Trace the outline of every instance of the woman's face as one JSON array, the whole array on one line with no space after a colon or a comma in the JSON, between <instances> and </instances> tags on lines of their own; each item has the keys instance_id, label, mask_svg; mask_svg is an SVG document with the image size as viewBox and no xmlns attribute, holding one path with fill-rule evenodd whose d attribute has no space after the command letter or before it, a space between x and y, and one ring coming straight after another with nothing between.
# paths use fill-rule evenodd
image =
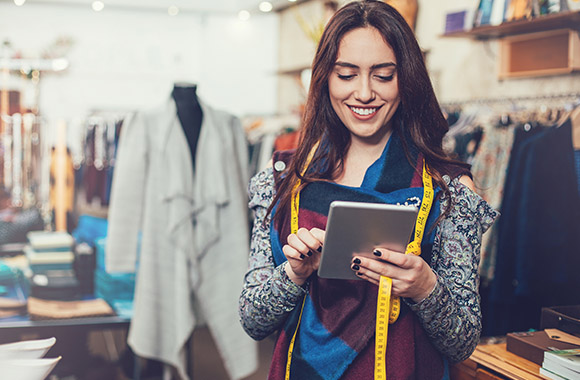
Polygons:
<instances>
[{"instance_id":1,"label":"woman's face","mask_svg":"<svg viewBox=\"0 0 580 380\"><path fill-rule=\"evenodd\" d=\"M367 144L386 144L391 126L390 122L400 102L397 75L397 63L393 50L384 40L379 32L374 27L366 27L352 30L345 34L340 42L338 54L334 68L329 77L328 84L330 99L334 110L351 134L352 139L357 139Z\"/></svg>"}]
</instances>

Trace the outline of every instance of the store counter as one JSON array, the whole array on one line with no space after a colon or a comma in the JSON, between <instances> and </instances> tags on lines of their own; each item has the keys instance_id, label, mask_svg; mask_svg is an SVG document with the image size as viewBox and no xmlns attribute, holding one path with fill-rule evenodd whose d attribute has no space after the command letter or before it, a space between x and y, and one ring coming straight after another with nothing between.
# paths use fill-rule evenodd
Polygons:
<instances>
[{"instance_id":1,"label":"store counter","mask_svg":"<svg viewBox=\"0 0 580 380\"><path fill-rule=\"evenodd\" d=\"M540 366L519 356L507 351L505 342L501 343L489 344L479 344L471 357L463 362L454 365L451 369L451 380L469 380L473 379L482 380L511 379L509 380L541 380L546 378L539 374L539 370Z\"/></svg>"}]
</instances>

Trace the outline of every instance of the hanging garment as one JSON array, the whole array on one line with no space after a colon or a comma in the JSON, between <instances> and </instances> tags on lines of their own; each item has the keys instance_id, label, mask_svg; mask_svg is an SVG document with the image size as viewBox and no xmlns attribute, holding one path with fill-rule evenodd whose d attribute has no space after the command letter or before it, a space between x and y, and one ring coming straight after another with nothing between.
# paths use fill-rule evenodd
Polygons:
<instances>
[{"instance_id":1,"label":"hanging garment","mask_svg":"<svg viewBox=\"0 0 580 380\"><path fill-rule=\"evenodd\" d=\"M541 307L550 306L580 304L580 277L577 272L580 265L580 200L575 172L573 151L571 139L571 125L568 120L563 126L553 128L528 139L519 150L508 175L502 207L502 217L499 222L497 259L494 280L491 285L490 310L487 319L488 328L485 332L489 335L497 335L539 327Z\"/></svg>"},{"instance_id":2,"label":"hanging garment","mask_svg":"<svg viewBox=\"0 0 580 380\"><path fill-rule=\"evenodd\" d=\"M579 194L580 196L580 150L575 150L574 153L575 161L576 173L578 184Z\"/></svg>"},{"instance_id":3,"label":"hanging garment","mask_svg":"<svg viewBox=\"0 0 580 380\"><path fill-rule=\"evenodd\" d=\"M193 299L198 303L222 356L226 369L233 380L245 377L257 369L257 345L245 334L239 322L237 306L248 258L249 238L246 186L247 182L248 151L244 133L237 118L202 105L204 117L198 144L195 169L192 164L189 147L177 116L175 103L171 99L162 109L136 114L123 124L116 161L109 212L106 265L109 272L133 272L138 262L134 315L129 333L128 342L137 355L162 361L175 366L181 379L188 379L184 360L186 353L185 345L198 318L193 311ZM142 230L140 258L137 258L137 234Z\"/></svg>"},{"instance_id":4,"label":"hanging garment","mask_svg":"<svg viewBox=\"0 0 580 380\"><path fill-rule=\"evenodd\" d=\"M478 194L492 206L496 210L500 209L506 175L510 156L514 138L514 128L508 128L499 126L494 123L485 123L482 137L479 148L472 161L472 171L474 183ZM495 269L496 243L496 225L494 225L487 234L482 235L480 271L483 280L491 280Z\"/></svg>"}]
</instances>

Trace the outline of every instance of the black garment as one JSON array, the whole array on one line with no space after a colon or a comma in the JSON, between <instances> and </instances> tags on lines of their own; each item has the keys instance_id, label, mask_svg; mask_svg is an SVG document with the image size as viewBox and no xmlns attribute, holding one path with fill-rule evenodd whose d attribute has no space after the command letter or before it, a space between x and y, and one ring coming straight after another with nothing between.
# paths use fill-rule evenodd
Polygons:
<instances>
[{"instance_id":1,"label":"black garment","mask_svg":"<svg viewBox=\"0 0 580 380\"><path fill-rule=\"evenodd\" d=\"M196 94L196 85L186 85L176 84L173 89L172 96L176 104L178 117L185 134L190 150L193 167L195 168L195 160L197 144L202 123L203 113Z\"/></svg>"},{"instance_id":2,"label":"black garment","mask_svg":"<svg viewBox=\"0 0 580 380\"><path fill-rule=\"evenodd\" d=\"M563 126L551 128L525 141L517 152L512 151L513 158L507 176L498 234L498 251L494 279L491 285L490 302L491 313L487 317L485 335L498 335L513 331L520 331L539 328L541 307L580 304L580 277L577 272L580 267L580 199L574 164L571 124L568 120Z\"/></svg>"}]
</instances>

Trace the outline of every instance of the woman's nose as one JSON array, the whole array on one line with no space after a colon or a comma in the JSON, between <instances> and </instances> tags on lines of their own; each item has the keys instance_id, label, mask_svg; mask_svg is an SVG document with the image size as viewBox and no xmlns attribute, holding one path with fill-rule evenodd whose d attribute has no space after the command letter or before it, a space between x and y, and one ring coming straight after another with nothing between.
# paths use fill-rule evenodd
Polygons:
<instances>
[{"instance_id":1,"label":"woman's nose","mask_svg":"<svg viewBox=\"0 0 580 380\"><path fill-rule=\"evenodd\" d=\"M368 103L375 99L373 98L375 97L374 92L368 80L361 80L355 94L355 98L359 101L363 103Z\"/></svg>"}]
</instances>

